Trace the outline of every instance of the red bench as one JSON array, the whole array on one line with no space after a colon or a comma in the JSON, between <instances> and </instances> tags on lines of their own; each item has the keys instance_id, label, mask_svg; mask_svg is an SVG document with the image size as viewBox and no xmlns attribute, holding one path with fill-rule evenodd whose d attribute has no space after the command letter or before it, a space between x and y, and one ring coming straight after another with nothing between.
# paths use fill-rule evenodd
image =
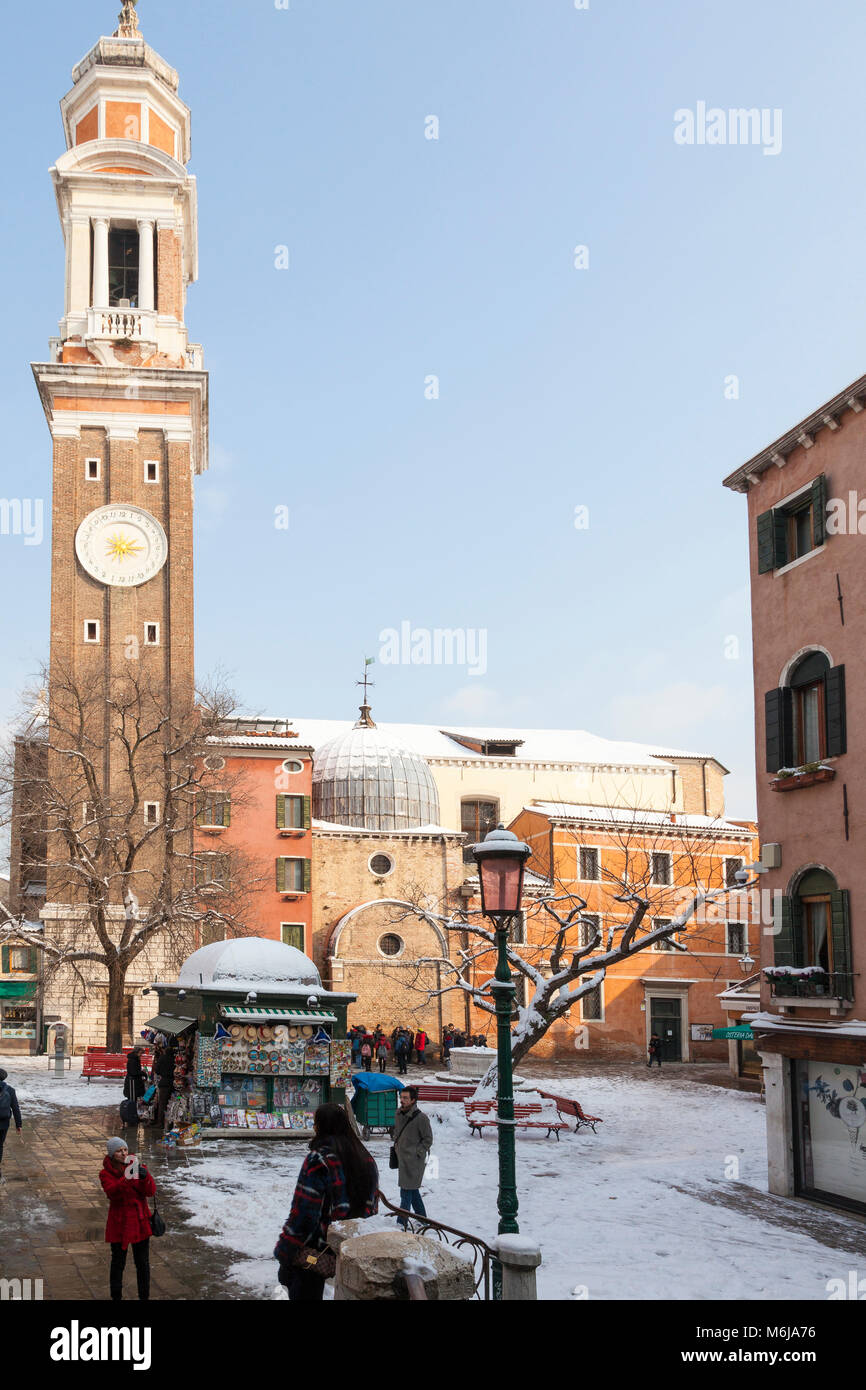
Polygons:
<instances>
[{"instance_id":1,"label":"red bench","mask_svg":"<svg viewBox=\"0 0 866 1390\"><path fill-rule=\"evenodd\" d=\"M455 1084L419 1084L417 1088L420 1100L435 1102L463 1101L472 1096L477 1088L477 1083L473 1082L465 1085Z\"/></svg>"},{"instance_id":2,"label":"red bench","mask_svg":"<svg viewBox=\"0 0 866 1390\"><path fill-rule=\"evenodd\" d=\"M94 1078L124 1079L127 1073L127 1059L133 1048L125 1048L119 1053L110 1053L106 1048L91 1046L86 1049L82 1065L82 1077L86 1077L89 1082ZM153 1054L144 1051L141 1055L142 1067L145 1072L152 1066Z\"/></svg>"},{"instance_id":3,"label":"red bench","mask_svg":"<svg viewBox=\"0 0 866 1390\"><path fill-rule=\"evenodd\" d=\"M585 1114L578 1101L558 1096L550 1093L540 1092L543 1097L554 1102L560 1115L571 1115L576 1119L575 1132L579 1131L582 1126L588 1126L596 1133L595 1124L602 1123L604 1119Z\"/></svg>"},{"instance_id":4,"label":"red bench","mask_svg":"<svg viewBox=\"0 0 866 1390\"><path fill-rule=\"evenodd\" d=\"M545 1106L537 1102L514 1103L514 1113L515 1127L547 1129L547 1138L553 1133L559 1141L559 1131L569 1129L566 1122L544 1115ZM466 1116L473 1134L477 1132L480 1138L484 1128L498 1126L497 1104L495 1100L479 1101L465 1100L464 1105Z\"/></svg>"}]
</instances>

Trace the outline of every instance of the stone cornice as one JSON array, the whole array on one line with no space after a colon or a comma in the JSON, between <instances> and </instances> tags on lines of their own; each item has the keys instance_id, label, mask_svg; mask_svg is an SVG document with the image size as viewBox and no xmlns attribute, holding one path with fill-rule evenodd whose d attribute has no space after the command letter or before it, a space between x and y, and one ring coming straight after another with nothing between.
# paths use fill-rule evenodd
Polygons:
<instances>
[{"instance_id":1,"label":"stone cornice","mask_svg":"<svg viewBox=\"0 0 866 1390\"><path fill-rule=\"evenodd\" d=\"M863 376L800 422L724 479L723 485L735 491L746 492L759 481L761 476L770 466L783 467L789 455L798 447L811 448L819 431L826 428L837 429L842 416L848 411L860 414L866 406L866 376Z\"/></svg>"}]
</instances>

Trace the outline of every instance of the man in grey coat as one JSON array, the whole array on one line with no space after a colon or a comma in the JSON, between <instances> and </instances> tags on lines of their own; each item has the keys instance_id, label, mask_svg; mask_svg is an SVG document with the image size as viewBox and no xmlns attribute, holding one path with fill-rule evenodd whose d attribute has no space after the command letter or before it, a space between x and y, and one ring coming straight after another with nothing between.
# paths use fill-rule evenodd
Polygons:
<instances>
[{"instance_id":1,"label":"man in grey coat","mask_svg":"<svg viewBox=\"0 0 866 1390\"><path fill-rule=\"evenodd\" d=\"M413 1211L419 1215L426 1216L426 1210L421 1196L420 1189L427 1160L433 1141L432 1129L429 1118L417 1108L418 1088L410 1085L401 1091L399 1109L395 1118L394 1133L394 1145L398 1160L398 1180L400 1191L400 1207L406 1211ZM398 1224L406 1228L406 1218L398 1218Z\"/></svg>"}]
</instances>

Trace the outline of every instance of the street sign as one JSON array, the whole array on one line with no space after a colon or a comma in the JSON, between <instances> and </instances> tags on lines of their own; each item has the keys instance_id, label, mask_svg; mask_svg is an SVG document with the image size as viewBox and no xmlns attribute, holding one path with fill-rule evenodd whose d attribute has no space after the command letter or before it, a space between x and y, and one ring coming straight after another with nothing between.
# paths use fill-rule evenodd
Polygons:
<instances>
[{"instance_id":1,"label":"street sign","mask_svg":"<svg viewBox=\"0 0 866 1390\"><path fill-rule=\"evenodd\" d=\"M712 1033L713 1039L739 1040L754 1041L754 1035L750 1027L746 1025L723 1028L715 1028Z\"/></svg>"}]
</instances>

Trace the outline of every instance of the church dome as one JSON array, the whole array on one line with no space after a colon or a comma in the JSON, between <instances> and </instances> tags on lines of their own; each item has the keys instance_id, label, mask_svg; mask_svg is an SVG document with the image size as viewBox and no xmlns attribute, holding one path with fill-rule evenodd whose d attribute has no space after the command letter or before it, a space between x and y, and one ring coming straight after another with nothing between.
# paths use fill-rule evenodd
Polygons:
<instances>
[{"instance_id":1,"label":"church dome","mask_svg":"<svg viewBox=\"0 0 866 1390\"><path fill-rule=\"evenodd\" d=\"M439 823L438 791L429 767L423 758L389 739L378 729L370 716L370 708L366 704L361 707L361 719L349 730L331 739L315 751L313 762L313 814L316 819L340 825L381 831L414 829Z\"/></svg>"},{"instance_id":2,"label":"church dome","mask_svg":"<svg viewBox=\"0 0 866 1390\"><path fill-rule=\"evenodd\" d=\"M183 963L178 978L178 986L191 990L206 988L238 992L260 991L269 994L291 993L303 988L321 989L321 978L314 962L298 949L276 940L256 937L247 937L215 942L199 948Z\"/></svg>"}]
</instances>

